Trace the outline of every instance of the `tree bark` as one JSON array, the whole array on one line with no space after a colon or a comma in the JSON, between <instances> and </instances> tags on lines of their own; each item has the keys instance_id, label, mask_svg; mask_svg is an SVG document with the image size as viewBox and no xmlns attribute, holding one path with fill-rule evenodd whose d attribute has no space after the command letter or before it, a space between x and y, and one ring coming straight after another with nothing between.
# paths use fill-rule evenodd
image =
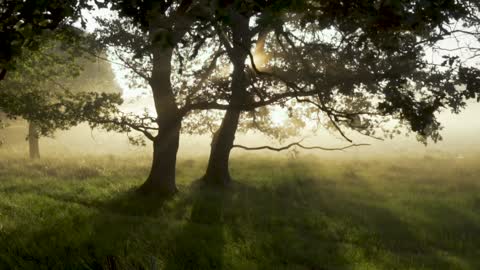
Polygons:
<instances>
[{"instance_id":1,"label":"tree bark","mask_svg":"<svg viewBox=\"0 0 480 270\"><path fill-rule=\"evenodd\" d=\"M40 158L39 141L39 137L38 130L34 122L29 121L28 124L28 132L29 150L29 154L31 159L38 159Z\"/></svg>"},{"instance_id":2,"label":"tree bark","mask_svg":"<svg viewBox=\"0 0 480 270\"><path fill-rule=\"evenodd\" d=\"M174 48L188 30L194 21L184 14L192 5L192 1L182 1L175 14L170 14L172 21L167 23L165 19L166 14L162 10L162 2L155 2L152 10L152 14L158 13L154 16L150 16L149 27L150 42L152 42L152 63L153 67L149 82L152 90L155 108L157 115L158 133L153 140L153 157L151 169L149 176L145 182L140 188L140 191L144 193L155 193L165 195L169 195L177 192L176 183L176 159L178 150L182 116L178 108L171 83L172 59Z\"/></svg>"},{"instance_id":3,"label":"tree bark","mask_svg":"<svg viewBox=\"0 0 480 270\"><path fill-rule=\"evenodd\" d=\"M158 135L153 142L153 158L150 173L144 184L140 188L141 193L153 193L167 195L173 194L177 191L176 184L176 160L179 143L180 125L177 125L169 131Z\"/></svg>"},{"instance_id":4,"label":"tree bark","mask_svg":"<svg viewBox=\"0 0 480 270\"><path fill-rule=\"evenodd\" d=\"M6 69L0 69L0 81L4 79L7 71Z\"/></svg>"},{"instance_id":5,"label":"tree bark","mask_svg":"<svg viewBox=\"0 0 480 270\"><path fill-rule=\"evenodd\" d=\"M151 80L149 81L153 94L155 107L157 114L157 122L159 130L153 141L153 159L150 173L145 183L139 188L142 193L172 194L176 192L175 172L176 166L176 158L178 149L181 124L181 118L175 100L170 80L171 70L171 61L173 52L173 48L160 48L154 50L153 57L153 67Z\"/></svg>"},{"instance_id":6,"label":"tree bark","mask_svg":"<svg viewBox=\"0 0 480 270\"><path fill-rule=\"evenodd\" d=\"M212 185L219 186L228 186L231 182L231 177L229 171L229 160L230 154L235 138L241 112L241 107L245 101L247 93L247 83L245 71L245 61L248 54L250 35L248 25L248 18L238 14L232 14L232 21L236 23L231 25L233 40L232 49L229 56L234 66L232 77L231 89L232 95L229 105L221 124L214 137L211 144L211 150L206 172L203 178L204 181Z\"/></svg>"},{"instance_id":7,"label":"tree bark","mask_svg":"<svg viewBox=\"0 0 480 270\"><path fill-rule=\"evenodd\" d=\"M206 172L203 178L207 183L218 186L228 186L232 180L229 171L229 159L235 136L240 116L240 111L232 109L227 111L222 121L222 123L219 129L216 133L212 141L210 155Z\"/></svg>"}]
</instances>

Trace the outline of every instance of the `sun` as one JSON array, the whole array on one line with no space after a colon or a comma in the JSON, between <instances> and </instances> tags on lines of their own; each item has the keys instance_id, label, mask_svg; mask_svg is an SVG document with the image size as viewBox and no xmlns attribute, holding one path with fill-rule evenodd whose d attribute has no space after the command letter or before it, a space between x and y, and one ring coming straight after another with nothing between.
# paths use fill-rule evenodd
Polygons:
<instances>
[{"instance_id":1,"label":"sun","mask_svg":"<svg viewBox=\"0 0 480 270\"><path fill-rule=\"evenodd\" d=\"M261 70L265 69L269 59L268 55L264 52L260 51L255 51L253 54L253 58L255 65L257 69Z\"/></svg>"}]
</instances>

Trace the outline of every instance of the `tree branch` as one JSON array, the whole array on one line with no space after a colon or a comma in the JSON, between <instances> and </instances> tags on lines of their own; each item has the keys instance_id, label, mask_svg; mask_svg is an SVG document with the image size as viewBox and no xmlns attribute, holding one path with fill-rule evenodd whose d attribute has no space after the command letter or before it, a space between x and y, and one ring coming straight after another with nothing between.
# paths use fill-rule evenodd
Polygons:
<instances>
[{"instance_id":1,"label":"tree branch","mask_svg":"<svg viewBox=\"0 0 480 270\"><path fill-rule=\"evenodd\" d=\"M119 52L115 50L114 52L115 54L122 63L140 77L144 79L146 82L150 82L151 78L151 77L144 73L139 69L133 65L131 64L118 53Z\"/></svg>"},{"instance_id":2,"label":"tree branch","mask_svg":"<svg viewBox=\"0 0 480 270\"><path fill-rule=\"evenodd\" d=\"M139 132L143 133L149 140L154 141L155 137L151 132L150 134L149 130L154 130L158 131L158 128L149 127L149 126L144 124L144 119L138 118L139 119L140 119L141 124L135 123L133 121L129 121L128 117L124 115L116 118L104 118L106 117L101 118L89 119L89 122L97 124L113 124L122 128L127 127Z\"/></svg>"},{"instance_id":3,"label":"tree branch","mask_svg":"<svg viewBox=\"0 0 480 270\"><path fill-rule=\"evenodd\" d=\"M218 60L226 51L224 50L219 50L211 57L213 58L209 64L203 68L204 73L200 74L201 73L193 74L197 77L201 77L198 83L190 90L190 94L187 95L187 104L190 104L191 99L203 86L209 77L213 72L215 69L217 65L216 64Z\"/></svg>"},{"instance_id":4,"label":"tree branch","mask_svg":"<svg viewBox=\"0 0 480 270\"><path fill-rule=\"evenodd\" d=\"M310 150L315 150L315 149L327 151L342 151L350 148L364 146L368 146L371 144L353 144L342 147L336 148L332 148L317 146L305 146L301 144L301 141L297 142L295 142L282 147L263 146L255 147L249 147L237 144L232 146L234 148L239 148L245 150L268 150L280 152L281 151L287 150L290 148L295 146L303 149Z\"/></svg>"},{"instance_id":5,"label":"tree branch","mask_svg":"<svg viewBox=\"0 0 480 270\"><path fill-rule=\"evenodd\" d=\"M214 23L214 28L222 44L225 48L228 54L231 55L233 54L233 47L231 43L228 39L226 35L217 23Z\"/></svg>"}]
</instances>

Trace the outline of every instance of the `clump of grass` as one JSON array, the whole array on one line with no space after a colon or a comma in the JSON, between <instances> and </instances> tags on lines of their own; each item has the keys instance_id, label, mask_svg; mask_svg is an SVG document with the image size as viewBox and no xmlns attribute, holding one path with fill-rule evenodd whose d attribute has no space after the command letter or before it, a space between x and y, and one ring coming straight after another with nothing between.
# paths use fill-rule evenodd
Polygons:
<instances>
[{"instance_id":1,"label":"clump of grass","mask_svg":"<svg viewBox=\"0 0 480 270\"><path fill-rule=\"evenodd\" d=\"M147 176L150 165L148 157L85 157L46 158L35 162L16 157L0 160L0 269L287 269L480 269L480 190L478 160L465 158L461 163L441 159L333 160L255 158L251 156L238 156L232 160L232 174L236 182L227 190L210 189L197 182L205 167L205 159L179 160L178 173L179 193L172 198L140 197L134 190Z\"/></svg>"}]
</instances>

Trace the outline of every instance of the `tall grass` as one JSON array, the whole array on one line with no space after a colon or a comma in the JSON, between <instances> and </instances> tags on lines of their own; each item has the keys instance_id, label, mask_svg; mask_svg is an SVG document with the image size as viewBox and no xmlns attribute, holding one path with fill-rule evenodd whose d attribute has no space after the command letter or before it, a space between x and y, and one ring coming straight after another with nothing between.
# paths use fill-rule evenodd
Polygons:
<instances>
[{"instance_id":1,"label":"tall grass","mask_svg":"<svg viewBox=\"0 0 480 270\"><path fill-rule=\"evenodd\" d=\"M233 187L225 190L207 188L197 181L205 167L205 159L184 159L179 161L178 170L179 193L172 198L140 197L133 191L147 176L150 164L148 157L85 156L71 157L50 157L34 162L18 157L0 159L0 269L306 269L480 269L480 158L471 157L460 160L446 157L370 159L322 159L311 157L294 160L249 155L236 157L232 162Z\"/></svg>"}]
</instances>

